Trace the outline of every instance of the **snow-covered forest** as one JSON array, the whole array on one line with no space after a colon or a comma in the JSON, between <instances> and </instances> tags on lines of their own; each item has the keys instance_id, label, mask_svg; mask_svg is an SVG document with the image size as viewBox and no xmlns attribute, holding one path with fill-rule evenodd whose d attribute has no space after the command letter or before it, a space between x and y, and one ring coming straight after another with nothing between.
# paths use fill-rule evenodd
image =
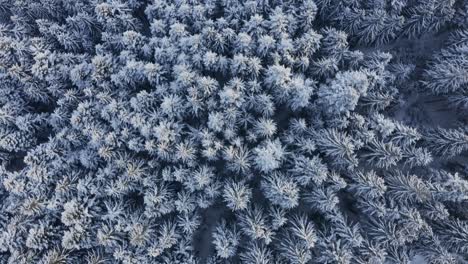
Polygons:
<instances>
[{"instance_id":1,"label":"snow-covered forest","mask_svg":"<svg viewBox=\"0 0 468 264\"><path fill-rule=\"evenodd\" d=\"M0 263L23 264L355 264L455 264L468 262L468 0L0 0Z\"/></svg>"}]
</instances>

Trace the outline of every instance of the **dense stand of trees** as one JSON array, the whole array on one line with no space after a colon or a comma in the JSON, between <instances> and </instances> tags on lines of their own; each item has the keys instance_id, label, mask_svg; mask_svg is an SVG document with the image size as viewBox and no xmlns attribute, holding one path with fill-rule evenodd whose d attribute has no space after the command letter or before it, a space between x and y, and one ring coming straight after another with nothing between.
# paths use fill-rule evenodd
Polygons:
<instances>
[{"instance_id":1,"label":"dense stand of trees","mask_svg":"<svg viewBox=\"0 0 468 264\"><path fill-rule=\"evenodd\" d=\"M468 110L468 2L451 0L303 0L150 0L0 0L0 263L187 263L305 264L310 263L408 263L418 257L429 263L460 263L468 258L468 163L468 133L466 122L449 127L428 127L402 121L394 113L400 107L410 84L420 86L421 93L447 99L458 112ZM450 36L441 50L434 53L426 63L408 64L399 59L406 54L379 51L379 45L414 39L425 34L437 34L448 31ZM209 227L204 219L210 212L216 223ZM460 167L447 165L450 160L462 160Z\"/></svg>"}]
</instances>

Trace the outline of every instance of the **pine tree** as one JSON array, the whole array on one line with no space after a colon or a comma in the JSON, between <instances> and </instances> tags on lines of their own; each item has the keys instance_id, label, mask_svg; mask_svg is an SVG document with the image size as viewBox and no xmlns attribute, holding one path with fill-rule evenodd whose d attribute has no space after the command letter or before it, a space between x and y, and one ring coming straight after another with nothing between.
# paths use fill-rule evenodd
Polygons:
<instances>
[{"instance_id":1,"label":"pine tree","mask_svg":"<svg viewBox=\"0 0 468 264\"><path fill-rule=\"evenodd\" d=\"M250 245L246 246L246 249L240 255L240 257L241 263L245 263L245 264L249 263L256 264L269 264L274 263L274 260L272 251L265 246L264 244L260 243L253 243Z\"/></svg>"},{"instance_id":2,"label":"pine tree","mask_svg":"<svg viewBox=\"0 0 468 264\"><path fill-rule=\"evenodd\" d=\"M365 95L369 86L369 81L364 73L348 71L343 73L338 73L335 78L326 85L320 86L318 93L321 103L324 104L325 111L332 113L344 114L355 109L360 96Z\"/></svg>"},{"instance_id":3,"label":"pine tree","mask_svg":"<svg viewBox=\"0 0 468 264\"><path fill-rule=\"evenodd\" d=\"M285 151L279 140L272 141L267 139L262 145L254 149L255 158L254 159L255 165L257 169L265 173L270 172L276 169L280 166L285 155Z\"/></svg>"},{"instance_id":4,"label":"pine tree","mask_svg":"<svg viewBox=\"0 0 468 264\"><path fill-rule=\"evenodd\" d=\"M385 182L383 178L378 176L373 170L368 172L357 172L352 174L353 183L350 185L350 189L354 192L359 196L361 196L365 199L373 200L378 199L384 196L384 194L387 189Z\"/></svg>"},{"instance_id":5,"label":"pine tree","mask_svg":"<svg viewBox=\"0 0 468 264\"><path fill-rule=\"evenodd\" d=\"M366 148L369 152L363 156L370 164L380 168L388 168L397 164L402 158L402 150L398 147L391 143L385 143L375 140L374 139Z\"/></svg>"},{"instance_id":6,"label":"pine tree","mask_svg":"<svg viewBox=\"0 0 468 264\"><path fill-rule=\"evenodd\" d=\"M291 221L291 225L289 230L293 232L291 233L305 244L307 248L311 249L314 248L318 238L316 233L315 228L308 218L304 215L297 215L293 217Z\"/></svg>"},{"instance_id":7,"label":"pine tree","mask_svg":"<svg viewBox=\"0 0 468 264\"><path fill-rule=\"evenodd\" d=\"M338 131L334 129L329 129L325 130L322 130L317 133L315 138L316 144L320 151L324 153L328 157L332 159L334 164L343 165L349 167L353 167L357 165L358 161L354 153L355 147L353 143L352 138L344 133Z\"/></svg>"},{"instance_id":8,"label":"pine tree","mask_svg":"<svg viewBox=\"0 0 468 264\"><path fill-rule=\"evenodd\" d=\"M238 213L237 216L242 233L247 236L250 240L257 241L261 241L267 245L271 243L274 233L270 227L263 209L256 207L250 207L246 210Z\"/></svg>"},{"instance_id":9,"label":"pine tree","mask_svg":"<svg viewBox=\"0 0 468 264\"><path fill-rule=\"evenodd\" d=\"M305 186L313 182L318 185L319 185L326 180L328 173L328 168L324 165L322 160L318 156L314 156L312 159L302 155L300 155L294 159L294 165L289 171L297 182L301 185Z\"/></svg>"},{"instance_id":10,"label":"pine tree","mask_svg":"<svg viewBox=\"0 0 468 264\"><path fill-rule=\"evenodd\" d=\"M468 54L466 51L466 45L463 44L447 48L441 51L430 63L424 74L424 79L422 82L433 94L444 94L457 91L461 92L465 91L464 87L468 82L466 75L468 67Z\"/></svg>"},{"instance_id":11,"label":"pine tree","mask_svg":"<svg viewBox=\"0 0 468 264\"><path fill-rule=\"evenodd\" d=\"M281 240L279 247L280 253L283 258L289 263L293 263L304 264L308 263L312 258L310 250L306 244L300 242L295 238L292 237L289 233L285 233Z\"/></svg>"},{"instance_id":12,"label":"pine tree","mask_svg":"<svg viewBox=\"0 0 468 264\"><path fill-rule=\"evenodd\" d=\"M430 186L423 181L418 177L414 175L406 175L400 172L396 172L390 174L385 177L385 180L387 184L387 193L390 199L395 202L403 204L413 204L419 202L425 202L430 198L431 192Z\"/></svg>"},{"instance_id":13,"label":"pine tree","mask_svg":"<svg viewBox=\"0 0 468 264\"><path fill-rule=\"evenodd\" d=\"M232 257L236 254L237 248L239 244L239 235L236 230L228 227L225 221L222 221L216 228L215 232L213 234L214 239L213 243L215 244L216 251L218 256L225 259Z\"/></svg>"},{"instance_id":14,"label":"pine tree","mask_svg":"<svg viewBox=\"0 0 468 264\"><path fill-rule=\"evenodd\" d=\"M245 183L241 182L229 182L224 188L223 196L224 200L229 208L234 211L239 210L243 210L247 208L250 201L252 195L252 191Z\"/></svg>"},{"instance_id":15,"label":"pine tree","mask_svg":"<svg viewBox=\"0 0 468 264\"><path fill-rule=\"evenodd\" d=\"M262 189L265 196L273 205L277 205L285 209L291 209L299 205L299 189L296 183L291 179L287 176L279 173L275 173L270 176L265 177L262 181Z\"/></svg>"},{"instance_id":16,"label":"pine tree","mask_svg":"<svg viewBox=\"0 0 468 264\"><path fill-rule=\"evenodd\" d=\"M434 130L427 133L425 139L427 147L435 153L441 156L445 156L452 157L457 155L468 149L468 136L463 130L459 129L448 129L438 128Z\"/></svg>"}]
</instances>

